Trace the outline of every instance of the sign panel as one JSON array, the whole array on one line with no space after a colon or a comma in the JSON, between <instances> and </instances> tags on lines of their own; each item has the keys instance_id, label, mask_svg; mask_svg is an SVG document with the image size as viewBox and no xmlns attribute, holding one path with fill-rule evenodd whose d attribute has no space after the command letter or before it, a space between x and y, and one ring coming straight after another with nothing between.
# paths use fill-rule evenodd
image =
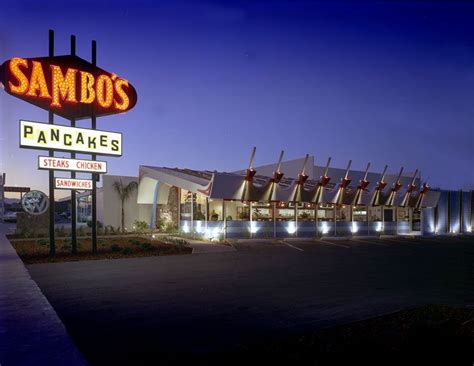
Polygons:
<instances>
[{"instance_id":1,"label":"sign panel","mask_svg":"<svg viewBox=\"0 0 474 366\"><path fill-rule=\"evenodd\" d=\"M5 192L22 193L30 192L30 187L18 187L8 186L4 186L4 190Z\"/></svg>"},{"instance_id":2,"label":"sign panel","mask_svg":"<svg viewBox=\"0 0 474 366\"><path fill-rule=\"evenodd\" d=\"M137 101L137 94L135 89L128 81L102 69L77 56L66 55L62 56L33 58L13 58L3 63L0 67L0 81L3 85L6 92L16 97L68 119L82 119L126 112L134 107Z\"/></svg>"},{"instance_id":3,"label":"sign panel","mask_svg":"<svg viewBox=\"0 0 474 366\"><path fill-rule=\"evenodd\" d=\"M118 156L122 156L122 133L64 126L20 120L20 147L24 148L41 149L47 150L52 149L60 151L69 151L90 154Z\"/></svg>"},{"instance_id":4,"label":"sign panel","mask_svg":"<svg viewBox=\"0 0 474 366\"><path fill-rule=\"evenodd\" d=\"M32 215L40 215L44 213L48 210L49 206L49 199L47 195L43 192L36 190L28 192L22 197L21 204L24 211Z\"/></svg>"},{"instance_id":5,"label":"sign panel","mask_svg":"<svg viewBox=\"0 0 474 366\"><path fill-rule=\"evenodd\" d=\"M80 190L93 190L93 185L92 187L93 182L92 180L84 179L61 178L60 178L55 178L55 188L58 189Z\"/></svg>"},{"instance_id":6,"label":"sign panel","mask_svg":"<svg viewBox=\"0 0 474 366\"><path fill-rule=\"evenodd\" d=\"M75 159L53 157L43 156L38 156L38 169L45 170L52 170L73 171L78 172L99 173L107 173L107 163L104 161L95 161Z\"/></svg>"}]
</instances>

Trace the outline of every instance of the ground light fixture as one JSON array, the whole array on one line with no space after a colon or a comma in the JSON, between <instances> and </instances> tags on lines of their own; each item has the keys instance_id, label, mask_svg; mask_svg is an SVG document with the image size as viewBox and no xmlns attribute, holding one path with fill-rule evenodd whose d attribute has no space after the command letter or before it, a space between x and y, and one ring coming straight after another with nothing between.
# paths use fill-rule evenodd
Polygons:
<instances>
[{"instance_id":1,"label":"ground light fixture","mask_svg":"<svg viewBox=\"0 0 474 366\"><path fill-rule=\"evenodd\" d=\"M382 232L383 230L383 224L382 222L378 222L376 226L376 231L378 232Z\"/></svg>"},{"instance_id":2,"label":"ground light fixture","mask_svg":"<svg viewBox=\"0 0 474 366\"><path fill-rule=\"evenodd\" d=\"M260 227L258 227L256 222L251 222L249 226L249 232L252 234L254 234L258 232L259 228Z\"/></svg>"},{"instance_id":3,"label":"ground light fixture","mask_svg":"<svg viewBox=\"0 0 474 366\"><path fill-rule=\"evenodd\" d=\"M326 222L323 222L322 225L322 234L328 234L329 232L329 228Z\"/></svg>"},{"instance_id":4,"label":"ground light fixture","mask_svg":"<svg viewBox=\"0 0 474 366\"><path fill-rule=\"evenodd\" d=\"M351 231L354 234L358 232L358 224L356 222L352 222Z\"/></svg>"},{"instance_id":5,"label":"ground light fixture","mask_svg":"<svg viewBox=\"0 0 474 366\"><path fill-rule=\"evenodd\" d=\"M295 222L288 222L288 224L286 230L288 233L289 234L291 235L295 234L296 230L296 226Z\"/></svg>"}]
</instances>

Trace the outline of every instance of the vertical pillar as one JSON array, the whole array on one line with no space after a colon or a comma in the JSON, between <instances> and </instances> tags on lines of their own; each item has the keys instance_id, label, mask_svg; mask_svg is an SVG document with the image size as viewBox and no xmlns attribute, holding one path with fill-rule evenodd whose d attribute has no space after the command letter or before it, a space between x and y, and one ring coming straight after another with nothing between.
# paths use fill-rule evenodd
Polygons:
<instances>
[{"instance_id":1,"label":"vertical pillar","mask_svg":"<svg viewBox=\"0 0 474 366\"><path fill-rule=\"evenodd\" d=\"M474 191L471 190L470 193L470 229L469 227L471 233L472 232L474 231Z\"/></svg>"},{"instance_id":2,"label":"vertical pillar","mask_svg":"<svg viewBox=\"0 0 474 366\"><path fill-rule=\"evenodd\" d=\"M77 203L76 190L72 189L71 192L71 250L73 254L77 253L77 210ZM76 56L76 39L74 35L71 35L70 40L70 50L71 56ZM74 128L76 125L75 119L70 119L70 126ZM76 179L76 173L71 171L70 175L72 179ZM76 155L73 151L70 155L71 159L76 159Z\"/></svg>"},{"instance_id":3,"label":"vertical pillar","mask_svg":"<svg viewBox=\"0 0 474 366\"><path fill-rule=\"evenodd\" d=\"M295 218L295 232L294 234L296 238L298 235L298 202L295 202L294 216Z\"/></svg>"},{"instance_id":4,"label":"vertical pillar","mask_svg":"<svg viewBox=\"0 0 474 366\"><path fill-rule=\"evenodd\" d=\"M450 191L447 191L447 212L446 216L447 224L447 231L449 235L451 232L451 193Z\"/></svg>"},{"instance_id":5,"label":"vertical pillar","mask_svg":"<svg viewBox=\"0 0 474 366\"><path fill-rule=\"evenodd\" d=\"M398 235L398 208L396 205L394 208L395 221L396 231L396 235Z\"/></svg>"},{"instance_id":6,"label":"vertical pillar","mask_svg":"<svg viewBox=\"0 0 474 366\"><path fill-rule=\"evenodd\" d=\"M178 232L182 231L181 230L181 200L182 190L181 188L177 188L178 195L177 202L178 207L177 208L177 212L178 218L177 222L178 226Z\"/></svg>"},{"instance_id":7,"label":"vertical pillar","mask_svg":"<svg viewBox=\"0 0 474 366\"><path fill-rule=\"evenodd\" d=\"M276 238L276 210L277 204L274 200L273 205L273 215L272 213L273 221L273 237Z\"/></svg>"},{"instance_id":8,"label":"vertical pillar","mask_svg":"<svg viewBox=\"0 0 474 366\"><path fill-rule=\"evenodd\" d=\"M54 170L49 170L49 198L50 202L49 215L49 232L50 250L49 252L50 256L54 256L56 251L55 242L55 206L54 175ZM49 57L54 57L54 31L49 29ZM54 124L54 116L53 112L49 111L48 114L48 120L49 124ZM49 152L49 156L54 158L54 151L52 148Z\"/></svg>"},{"instance_id":9,"label":"vertical pillar","mask_svg":"<svg viewBox=\"0 0 474 366\"><path fill-rule=\"evenodd\" d=\"M222 202L222 206L223 220L223 229L224 239L226 239L227 233L227 222L225 201L223 198Z\"/></svg>"},{"instance_id":10,"label":"vertical pillar","mask_svg":"<svg viewBox=\"0 0 474 366\"><path fill-rule=\"evenodd\" d=\"M190 211L191 215L190 219L191 225L191 232L193 239L194 237L194 193L190 192L191 194L191 207Z\"/></svg>"},{"instance_id":11,"label":"vertical pillar","mask_svg":"<svg viewBox=\"0 0 474 366\"><path fill-rule=\"evenodd\" d=\"M156 223L157 220L156 219L157 203L159 190L160 185L159 181L156 181L154 193L154 195L152 207L152 211L150 227L151 229L155 229L157 228Z\"/></svg>"},{"instance_id":12,"label":"vertical pillar","mask_svg":"<svg viewBox=\"0 0 474 366\"><path fill-rule=\"evenodd\" d=\"M253 204L251 200L249 203L250 212L249 216L250 220L250 238L254 237L253 236L253 211L252 213Z\"/></svg>"},{"instance_id":13,"label":"vertical pillar","mask_svg":"<svg viewBox=\"0 0 474 366\"><path fill-rule=\"evenodd\" d=\"M385 224L384 211L385 209L383 204L381 207L382 212L381 210L381 214L382 225L381 230L382 228L381 232L383 233L384 232ZM368 212L368 205L367 207L367 214Z\"/></svg>"},{"instance_id":14,"label":"vertical pillar","mask_svg":"<svg viewBox=\"0 0 474 366\"><path fill-rule=\"evenodd\" d=\"M100 176L97 174L92 174L92 252L97 254L97 182ZM91 60L93 65L96 66L97 62L96 52L97 44L93 39L91 49ZM94 113L91 118L91 126L94 131L96 128L96 117ZM94 153L92 156L92 161L96 161L96 156Z\"/></svg>"},{"instance_id":15,"label":"vertical pillar","mask_svg":"<svg viewBox=\"0 0 474 366\"><path fill-rule=\"evenodd\" d=\"M315 236L318 236L319 232L318 217L318 209L319 205L317 202L315 205Z\"/></svg>"},{"instance_id":16,"label":"vertical pillar","mask_svg":"<svg viewBox=\"0 0 474 366\"><path fill-rule=\"evenodd\" d=\"M207 233L208 223L208 217L209 201L207 196L205 199L205 230ZM222 210L222 213L224 219L224 210Z\"/></svg>"},{"instance_id":17,"label":"vertical pillar","mask_svg":"<svg viewBox=\"0 0 474 366\"><path fill-rule=\"evenodd\" d=\"M337 205L335 204L333 204L333 212L334 228L334 236L337 236L337 214L336 209L337 211Z\"/></svg>"},{"instance_id":18,"label":"vertical pillar","mask_svg":"<svg viewBox=\"0 0 474 366\"><path fill-rule=\"evenodd\" d=\"M370 219L369 212L369 207L367 204L366 209L366 219L367 231L367 235L370 236L370 224L369 217ZM382 218L383 216L383 207L382 209Z\"/></svg>"}]
</instances>

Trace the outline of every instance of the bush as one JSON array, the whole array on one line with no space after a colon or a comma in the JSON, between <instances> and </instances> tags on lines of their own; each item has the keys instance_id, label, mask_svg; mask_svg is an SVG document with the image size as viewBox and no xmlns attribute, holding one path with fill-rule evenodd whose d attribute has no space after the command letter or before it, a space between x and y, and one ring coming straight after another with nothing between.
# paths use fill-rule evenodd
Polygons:
<instances>
[{"instance_id":1,"label":"bush","mask_svg":"<svg viewBox=\"0 0 474 366\"><path fill-rule=\"evenodd\" d=\"M58 237L63 237L67 234L66 233L64 226L60 226L60 227L55 229L55 231Z\"/></svg>"},{"instance_id":2,"label":"bush","mask_svg":"<svg viewBox=\"0 0 474 366\"><path fill-rule=\"evenodd\" d=\"M83 236L85 235L85 231L84 226L83 228L82 226L78 228L77 231L77 236Z\"/></svg>"},{"instance_id":3,"label":"bush","mask_svg":"<svg viewBox=\"0 0 474 366\"><path fill-rule=\"evenodd\" d=\"M120 245L116 244L112 244L111 247L110 246L112 252L119 252L123 249L122 248Z\"/></svg>"},{"instance_id":4,"label":"bush","mask_svg":"<svg viewBox=\"0 0 474 366\"><path fill-rule=\"evenodd\" d=\"M148 243L144 242L146 243L142 243L141 246L141 248L146 251L149 251L153 249L153 248L152 244Z\"/></svg>"},{"instance_id":5,"label":"bush","mask_svg":"<svg viewBox=\"0 0 474 366\"><path fill-rule=\"evenodd\" d=\"M177 228L175 224L171 223L167 223L163 231L167 233L172 233L177 232Z\"/></svg>"},{"instance_id":6,"label":"bush","mask_svg":"<svg viewBox=\"0 0 474 366\"><path fill-rule=\"evenodd\" d=\"M38 245L43 246L49 246L49 240L45 239L41 239L37 241Z\"/></svg>"},{"instance_id":7,"label":"bush","mask_svg":"<svg viewBox=\"0 0 474 366\"><path fill-rule=\"evenodd\" d=\"M184 246L189 244L185 239L168 236L166 236L162 238L161 241L168 244L172 244L177 245Z\"/></svg>"},{"instance_id":8,"label":"bush","mask_svg":"<svg viewBox=\"0 0 474 366\"><path fill-rule=\"evenodd\" d=\"M97 229L102 229L103 227L103 223L101 221L97 220ZM92 221L90 218L86 220L86 223L89 228L92 228Z\"/></svg>"},{"instance_id":9,"label":"bush","mask_svg":"<svg viewBox=\"0 0 474 366\"><path fill-rule=\"evenodd\" d=\"M133 245L136 245L137 246L141 244L141 242L139 240L135 239L130 239L129 242L130 243Z\"/></svg>"},{"instance_id":10,"label":"bush","mask_svg":"<svg viewBox=\"0 0 474 366\"><path fill-rule=\"evenodd\" d=\"M148 230L149 228L149 227L146 221L135 220L133 226L136 232L144 232Z\"/></svg>"},{"instance_id":11,"label":"bush","mask_svg":"<svg viewBox=\"0 0 474 366\"><path fill-rule=\"evenodd\" d=\"M128 247L124 248L121 251L122 254L127 255L131 254L132 253L132 249Z\"/></svg>"},{"instance_id":12,"label":"bush","mask_svg":"<svg viewBox=\"0 0 474 366\"><path fill-rule=\"evenodd\" d=\"M33 237L33 232L28 229L24 228L26 229L23 229L19 231L19 235L24 238L29 238Z\"/></svg>"}]
</instances>

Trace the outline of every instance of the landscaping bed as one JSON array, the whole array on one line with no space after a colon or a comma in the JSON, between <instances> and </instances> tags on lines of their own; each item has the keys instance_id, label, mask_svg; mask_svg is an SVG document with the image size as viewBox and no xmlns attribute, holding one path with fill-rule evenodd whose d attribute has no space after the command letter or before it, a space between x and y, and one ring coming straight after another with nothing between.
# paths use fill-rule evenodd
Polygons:
<instances>
[{"instance_id":1,"label":"landscaping bed","mask_svg":"<svg viewBox=\"0 0 474 366\"><path fill-rule=\"evenodd\" d=\"M11 242L18 254L25 264L43 263L73 261L86 260L111 259L137 257L190 254L192 250L184 240L176 240L173 242L166 242L166 239L162 240L153 240L146 238L127 236L122 237L116 237L98 238L97 243L97 253L92 255L92 242L90 238L82 238L78 239L77 253L71 254L71 243L70 239L60 239L56 240L56 254L53 258L49 256L49 240L45 239L16 239Z\"/></svg>"}]
</instances>

